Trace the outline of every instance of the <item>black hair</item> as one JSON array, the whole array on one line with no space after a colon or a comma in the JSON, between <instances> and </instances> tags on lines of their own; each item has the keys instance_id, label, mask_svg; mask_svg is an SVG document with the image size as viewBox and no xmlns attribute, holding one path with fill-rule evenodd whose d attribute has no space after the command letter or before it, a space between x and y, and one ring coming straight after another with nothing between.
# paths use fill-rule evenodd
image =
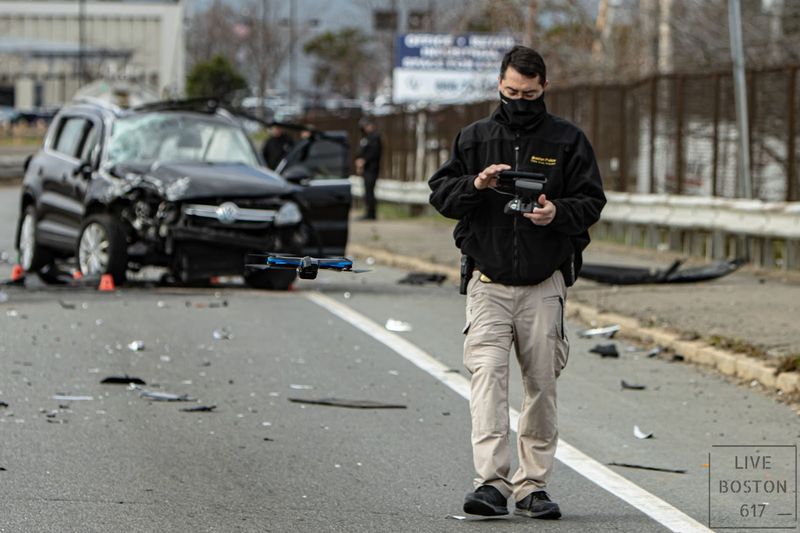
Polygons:
<instances>
[{"instance_id":1,"label":"black hair","mask_svg":"<svg viewBox=\"0 0 800 533\"><path fill-rule=\"evenodd\" d=\"M501 65L500 72L501 79L503 78L508 67L510 66L524 76L534 78L538 76L540 84L544 84L546 80L546 67L542 56L536 51L531 48L520 45L516 45L504 55Z\"/></svg>"}]
</instances>

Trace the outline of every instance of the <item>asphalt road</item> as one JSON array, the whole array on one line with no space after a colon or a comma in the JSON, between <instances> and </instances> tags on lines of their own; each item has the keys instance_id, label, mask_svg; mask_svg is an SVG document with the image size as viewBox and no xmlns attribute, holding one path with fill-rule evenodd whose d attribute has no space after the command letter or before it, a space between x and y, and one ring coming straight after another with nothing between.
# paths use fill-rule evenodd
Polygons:
<instances>
[{"instance_id":1,"label":"asphalt road","mask_svg":"<svg viewBox=\"0 0 800 533\"><path fill-rule=\"evenodd\" d=\"M648 498L605 477L600 486L559 461L549 488L565 515L559 522L535 522L520 517L460 521L447 515L462 515L461 504L472 478L467 401L455 390L467 375L461 365L463 299L452 285L416 287L398 284L402 271L376 266L373 272L359 275L326 273L288 293L255 292L236 285L195 289L153 287L141 282L109 294L86 289L3 287L8 300L0 304L0 397L9 407L0 407L0 531L420 531L653 531L667 530L663 518L685 514L705 525L708 518L708 457L713 445L797 444L800 434L796 413L763 394L686 365L646 357L637 347L619 343L620 359L603 359L587 351L601 340L577 338L578 324L570 324L572 347L569 363L559 382L560 437L592 459L576 465L584 474L612 461L687 470L680 474L610 467L664 504L660 522L644 512ZM192 396L193 402L154 402L123 385L100 385L104 376L125 374L146 380L145 389ZM0 250L11 252L18 189L0 187ZM332 398L402 403L407 409L348 409L289 402L289 398ZM397 353L423 351L454 372L433 376ZM382 328L390 317L411 324L411 331L393 334ZM214 412L185 413L181 407L214 404ZM521 393L518 379L512 381L511 404L519 408ZM621 390L620 379L647 385L644 391ZM359 314L348 322L330 311L341 307ZM634 424L655 437L639 441L633 434ZM92 397L88 400L52 399L57 394ZM132 351L127 345L139 339L145 344L143 351ZM0 265L0 278L7 278L11 266ZM231 338L216 339L213 332L224 330Z\"/></svg>"}]
</instances>

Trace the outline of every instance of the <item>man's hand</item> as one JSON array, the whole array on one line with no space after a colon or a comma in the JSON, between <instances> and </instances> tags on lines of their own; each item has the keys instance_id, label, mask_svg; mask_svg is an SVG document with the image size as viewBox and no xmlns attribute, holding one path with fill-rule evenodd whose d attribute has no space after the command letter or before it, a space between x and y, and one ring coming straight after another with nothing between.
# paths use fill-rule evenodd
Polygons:
<instances>
[{"instance_id":1,"label":"man's hand","mask_svg":"<svg viewBox=\"0 0 800 533\"><path fill-rule=\"evenodd\" d=\"M544 226L550 224L556 216L556 205L546 199L545 194L541 194L536 202L543 207L534 209L532 213L523 213L523 216L532 221L534 225Z\"/></svg>"},{"instance_id":2,"label":"man's hand","mask_svg":"<svg viewBox=\"0 0 800 533\"><path fill-rule=\"evenodd\" d=\"M474 180L474 185L477 190L483 190L489 187L494 187L496 184L497 174L502 171L510 169L511 167L505 164L495 164L488 167L478 174Z\"/></svg>"},{"instance_id":3,"label":"man's hand","mask_svg":"<svg viewBox=\"0 0 800 533\"><path fill-rule=\"evenodd\" d=\"M365 163L365 159L363 158L358 158L355 160L355 164L356 174L359 175L363 175Z\"/></svg>"}]
</instances>

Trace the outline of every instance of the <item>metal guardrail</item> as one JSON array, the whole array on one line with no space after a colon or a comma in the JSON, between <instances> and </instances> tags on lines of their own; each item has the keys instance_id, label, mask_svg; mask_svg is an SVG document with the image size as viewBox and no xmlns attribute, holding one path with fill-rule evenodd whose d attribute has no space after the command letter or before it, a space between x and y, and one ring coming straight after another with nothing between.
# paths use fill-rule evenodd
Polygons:
<instances>
[{"instance_id":1,"label":"metal guardrail","mask_svg":"<svg viewBox=\"0 0 800 533\"><path fill-rule=\"evenodd\" d=\"M0 156L0 180L22 179L24 173L24 163L28 155L9 155L7 156Z\"/></svg>"},{"instance_id":2,"label":"metal guardrail","mask_svg":"<svg viewBox=\"0 0 800 533\"><path fill-rule=\"evenodd\" d=\"M710 259L743 257L760 266L794 269L800 268L800 202L773 202L659 194L655 195L613 192L609 191L605 193L608 201L599 223L592 229L596 237L624 242L628 245L679 251L687 254L704 256ZM376 187L376 196L379 201L420 206L427 205L430 191L426 182L402 182L391 180L379 180ZM353 195L357 197L363 196L363 179L354 175L351 179Z\"/></svg>"}]
</instances>

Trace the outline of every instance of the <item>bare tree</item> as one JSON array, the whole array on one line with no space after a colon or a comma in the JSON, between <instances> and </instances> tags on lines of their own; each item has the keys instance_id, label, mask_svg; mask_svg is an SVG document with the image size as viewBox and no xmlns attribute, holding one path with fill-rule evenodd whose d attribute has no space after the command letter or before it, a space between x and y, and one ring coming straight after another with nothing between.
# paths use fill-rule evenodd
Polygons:
<instances>
[{"instance_id":1,"label":"bare tree","mask_svg":"<svg viewBox=\"0 0 800 533\"><path fill-rule=\"evenodd\" d=\"M289 29L279 24L279 2L272 0L253 0L247 6L246 10L248 14L247 23L249 29L247 38L242 41L243 55L247 73L257 88L260 98L266 97L269 86L286 63L290 55L291 50L297 40Z\"/></svg>"},{"instance_id":2,"label":"bare tree","mask_svg":"<svg viewBox=\"0 0 800 533\"><path fill-rule=\"evenodd\" d=\"M189 69L196 63L209 60L213 57L220 55L235 62L239 44L239 39L236 34L235 29L236 13L230 7L219 0L215 0L208 10L197 12L188 22L186 33L186 40L188 64Z\"/></svg>"}]
</instances>

